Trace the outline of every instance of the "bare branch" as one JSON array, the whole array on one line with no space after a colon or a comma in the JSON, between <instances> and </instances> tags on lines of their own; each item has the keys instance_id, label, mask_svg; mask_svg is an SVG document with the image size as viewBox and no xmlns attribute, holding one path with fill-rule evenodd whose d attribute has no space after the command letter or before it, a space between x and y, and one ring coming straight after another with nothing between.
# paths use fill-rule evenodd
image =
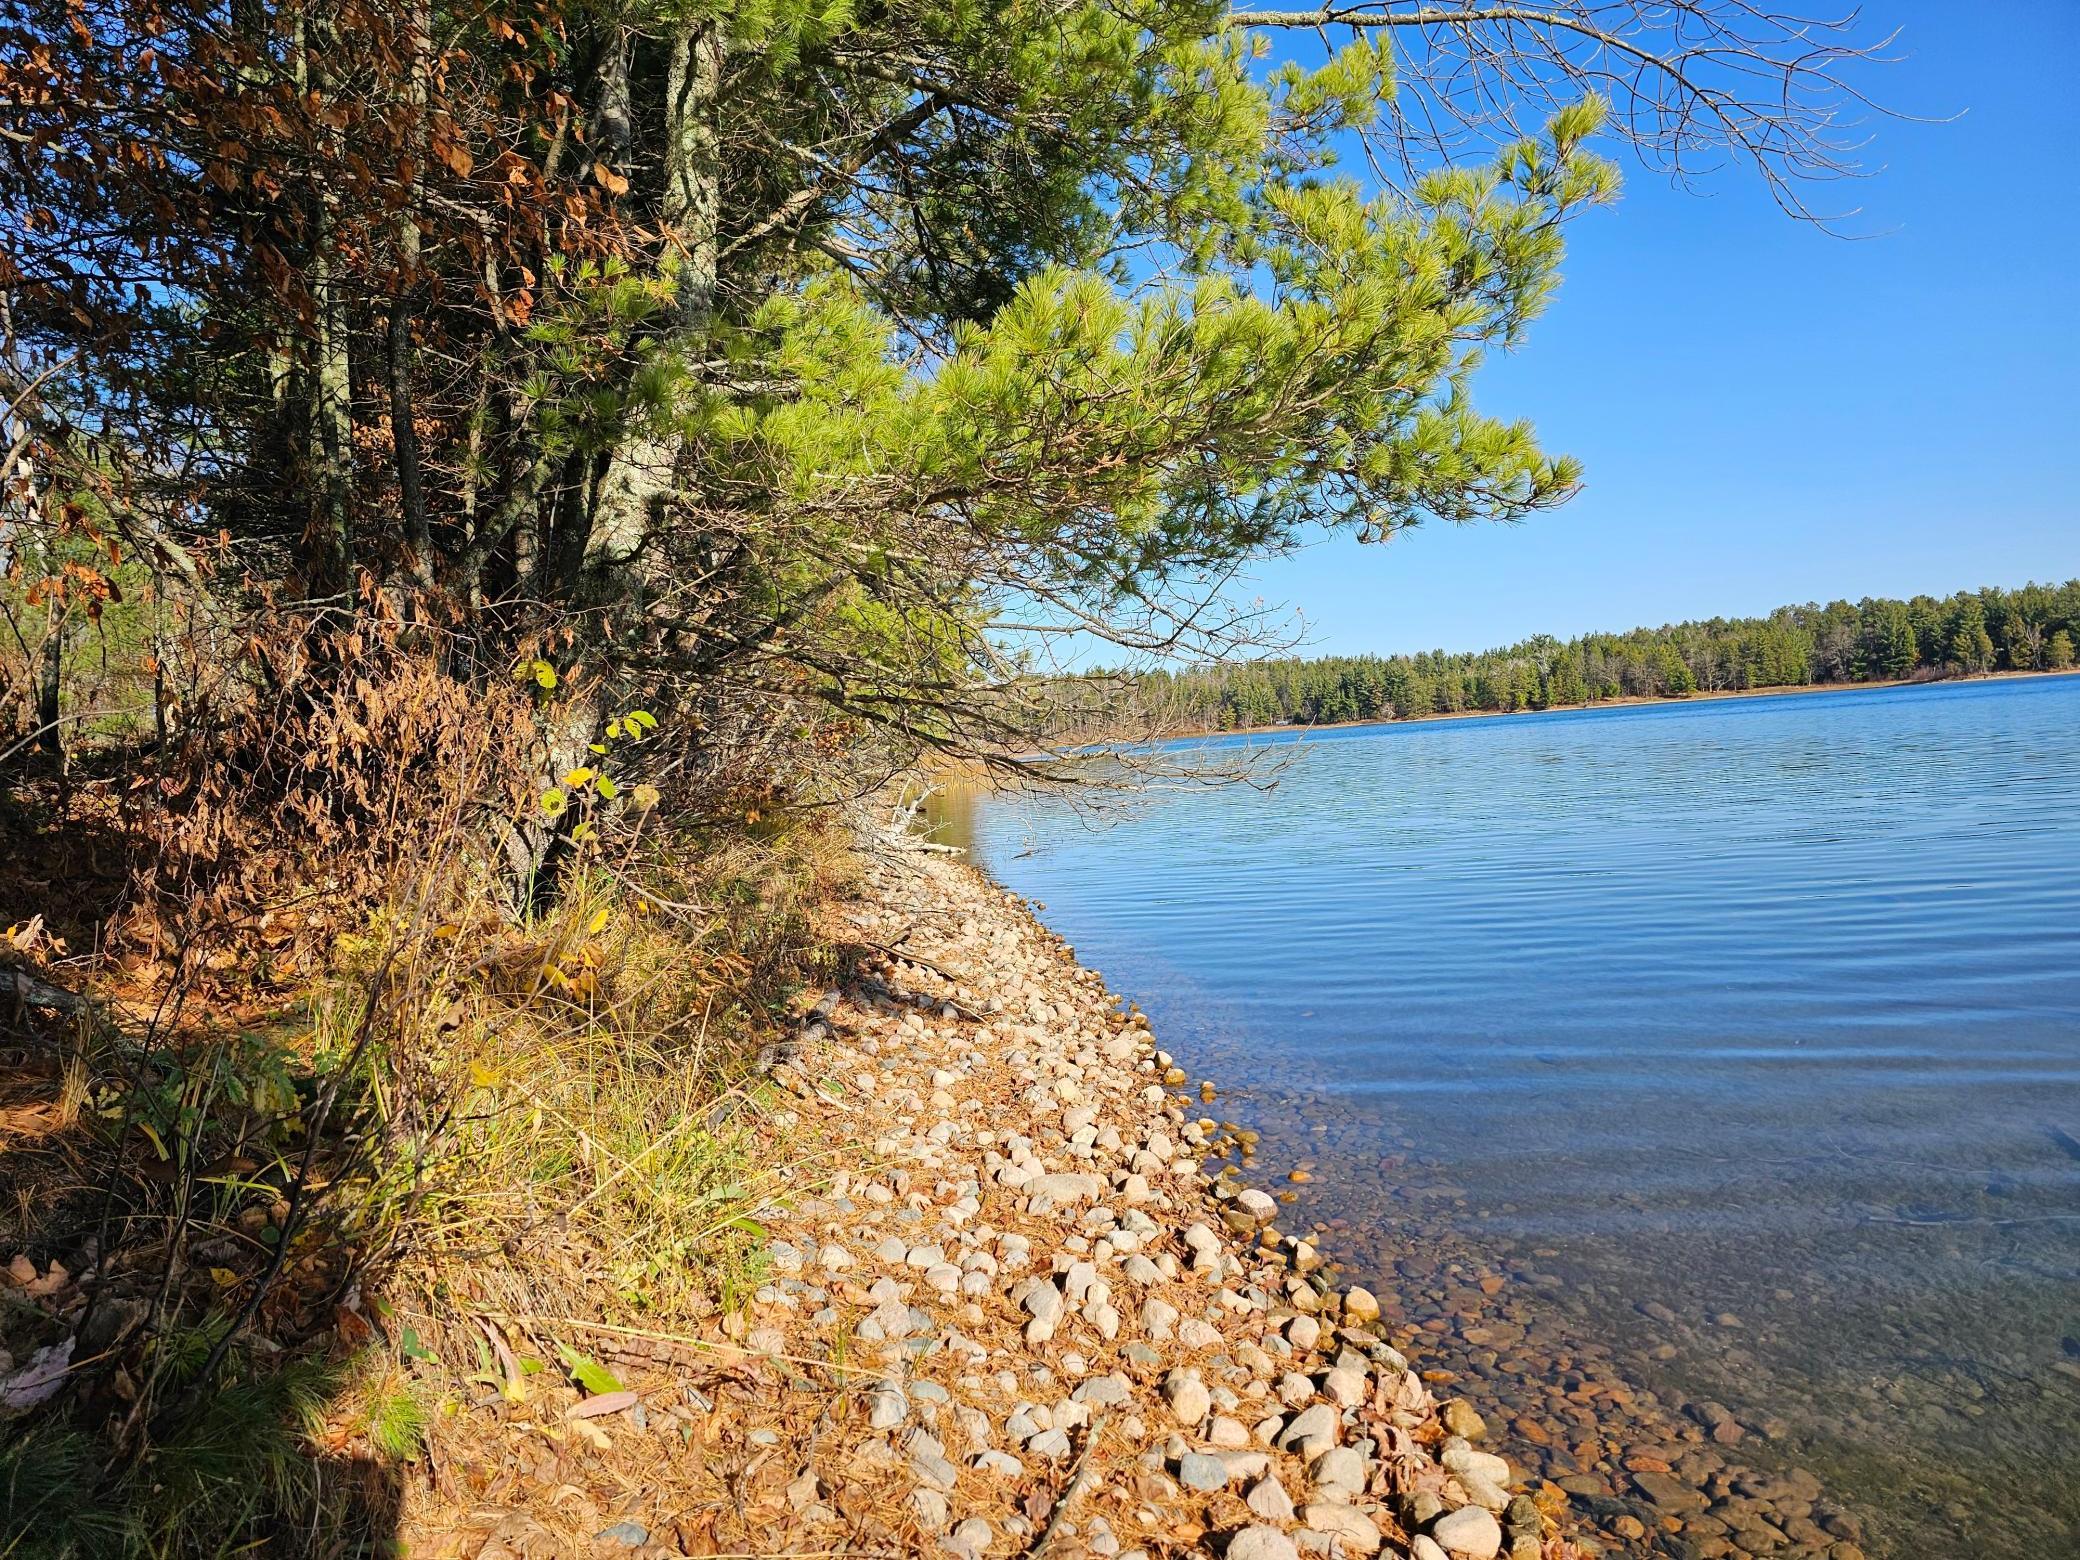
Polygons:
<instances>
[{"instance_id":1,"label":"bare branch","mask_svg":"<svg viewBox=\"0 0 2080 1560\"><path fill-rule=\"evenodd\" d=\"M1685 182L1727 155L1753 165L1782 209L1801 219L1827 225L1854 212L1819 212L1808 199L1811 186L1860 175L1866 116L1907 117L1877 106L1846 74L1856 66L1884 61L1896 35L1861 39L1861 12L1812 18L1747 0L1550 0L1544 4L1401 4L1394 0L1360 0L1310 9L1236 9L1227 19L1236 28L1406 32L1412 42L1398 60L1403 101L1365 136L1369 147L1382 143L1410 174L1427 159L1449 156L1468 139L1515 136L1561 103L1594 91L1612 101L1614 126L1649 166Z\"/></svg>"}]
</instances>

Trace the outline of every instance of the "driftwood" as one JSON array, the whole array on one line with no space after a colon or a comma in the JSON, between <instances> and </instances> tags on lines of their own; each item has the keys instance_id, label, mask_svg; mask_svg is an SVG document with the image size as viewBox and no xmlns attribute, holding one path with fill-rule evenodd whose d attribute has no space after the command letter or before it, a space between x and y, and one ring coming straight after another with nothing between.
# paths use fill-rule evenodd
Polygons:
<instances>
[{"instance_id":1,"label":"driftwood","mask_svg":"<svg viewBox=\"0 0 2080 1560\"><path fill-rule=\"evenodd\" d=\"M951 1008L959 1016L972 1022L984 1022L988 1015L950 996L923 995L904 992L871 978L862 978L856 981L857 988L867 994L901 1006L942 1007Z\"/></svg>"}]
</instances>

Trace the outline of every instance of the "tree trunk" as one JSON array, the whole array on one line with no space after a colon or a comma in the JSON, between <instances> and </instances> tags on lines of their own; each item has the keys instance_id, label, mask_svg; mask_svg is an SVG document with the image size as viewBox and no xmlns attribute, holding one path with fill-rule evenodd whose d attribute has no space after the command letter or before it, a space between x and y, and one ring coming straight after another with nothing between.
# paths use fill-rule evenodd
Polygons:
<instances>
[{"instance_id":1,"label":"tree trunk","mask_svg":"<svg viewBox=\"0 0 2080 1560\"><path fill-rule=\"evenodd\" d=\"M676 286L672 322L664 347L692 364L704 356L716 299L719 219L719 131L717 118L725 46L719 23L707 20L678 26L670 41L663 134L665 183L660 212ZM663 507L671 496L678 441L642 435L610 453L578 562L603 596L625 585L624 571L662 518Z\"/></svg>"},{"instance_id":2,"label":"tree trunk","mask_svg":"<svg viewBox=\"0 0 2080 1560\"><path fill-rule=\"evenodd\" d=\"M331 250L335 230L326 192L314 194L308 276L314 316L305 375L306 425L305 451L312 509L307 538L308 594L319 599L345 597L350 606L355 580L351 510L353 444L349 331ZM307 93L324 91L321 55L324 31L299 22L298 85Z\"/></svg>"},{"instance_id":3,"label":"tree trunk","mask_svg":"<svg viewBox=\"0 0 2080 1560\"><path fill-rule=\"evenodd\" d=\"M434 585L433 548L424 498L419 447L413 420L411 323L410 294L417 287L421 250L421 232L412 207L400 221L398 275L388 323L388 372L394 467L414 576L423 589ZM427 0L420 0L412 7L410 100L417 140L424 141L430 20ZM416 202L418 190L415 174L412 196ZM417 161L423 166L423 149Z\"/></svg>"},{"instance_id":4,"label":"tree trunk","mask_svg":"<svg viewBox=\"0 0 2080 1560\"><path fill-rule=\"evenodd\" d=\"M65 751L62 717L62 680L66 609L54 591L46 603L46 629L37 677L36 704L36 745L39 750L62 761Z\"/></svg>"}]
</instances>

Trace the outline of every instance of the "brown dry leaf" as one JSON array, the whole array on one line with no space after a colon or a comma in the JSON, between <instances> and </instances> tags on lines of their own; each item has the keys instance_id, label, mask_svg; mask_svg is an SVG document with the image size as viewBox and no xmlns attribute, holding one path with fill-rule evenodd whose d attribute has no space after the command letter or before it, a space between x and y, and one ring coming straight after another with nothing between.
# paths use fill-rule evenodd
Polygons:
<instances>
[{"instance_id":1,"label":"brown dry leaf","mask_svg":"<svg viewBox=\"0 0 2080 1560\"><path fill-rule=\"evenodd\" d=\"M505 1513L477 1551L476 1560L548 1560L560 1552L561 1546L553 1533L522 1512Z\"/></svg>"},{"instance_id":2,"label":"brown dry leaf","mask_svg":"<svg viewBox=\"0 0 2080 1560\"><path fill-rule=\"evenodd\" d=\"M641 1400L635 1391L624 1389L605 1393L583 1400L567 1410L564 1417L568 1420L588 1419L623 1412L636 1406Z\"/></svg>"},{"instance_id":3,"label":"brown dry leaf","mask_svg":"<svg viewBox=\"0 0 2080 1560\"><path fill-rule=\"evenodd\" d=\"M570 1427L573 1433L586 1441L596 1450L603 1452L609 1450L612 1445L611 1439L603 1429L587 1420L580 1419L573 1422Z\"/></svg>"},{"instance_id":4,"label":"brown dry leaf","mask_svg":"<svg viewBox=\"0 0 2080 1560\"><path fill-rule=\"evenodd\" d=\"M674 1533L680 1553L692 1557L711 1556L720 1552L715 1536L712 1516L698 1519L682 1519L674 1524Z\"/></svg>"}]
</instances>

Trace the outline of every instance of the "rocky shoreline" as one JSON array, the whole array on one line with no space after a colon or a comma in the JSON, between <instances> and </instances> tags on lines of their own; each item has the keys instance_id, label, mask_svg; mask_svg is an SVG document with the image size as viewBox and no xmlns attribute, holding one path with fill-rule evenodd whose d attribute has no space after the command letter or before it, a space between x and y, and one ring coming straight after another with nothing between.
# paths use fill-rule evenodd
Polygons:
<instances>
[{"instance_id":1,"label":"rocky shoreline","mask_svg":"<svg viewBox=\"0 0 2080 1560\"><path fill-rule=\"evenodd\" d=\"M1034 1556L1221 1554L1236 1560L1414 1555L1419 1560L1569 1560L1581 1552L1559 1532L1559 1492L1534 1500L1511 1465L1485 1448L1479 1404L1440 1399L1382 1334L1380 1302L1361 1288L1336 1286L1308 1235L1280 1229L1281 1199L1207 1163L1228 1148L1148 1029L1015 898L963 864L911 854L874 864L850 916L859 941L890 950L885 965L820 1009L770 1075L790 1095L773 1119L841 1168L761 1212L771 1266L754 1295L717 1316L713 1338L598 1340L631 1387L610 1413L573 1401L548 1436L558 1450L526 1480L453 1465L437 1471L435 1498L407 1527L413 1551L503 1557L556 1553Z\"/></svg>"}]
</instances>

